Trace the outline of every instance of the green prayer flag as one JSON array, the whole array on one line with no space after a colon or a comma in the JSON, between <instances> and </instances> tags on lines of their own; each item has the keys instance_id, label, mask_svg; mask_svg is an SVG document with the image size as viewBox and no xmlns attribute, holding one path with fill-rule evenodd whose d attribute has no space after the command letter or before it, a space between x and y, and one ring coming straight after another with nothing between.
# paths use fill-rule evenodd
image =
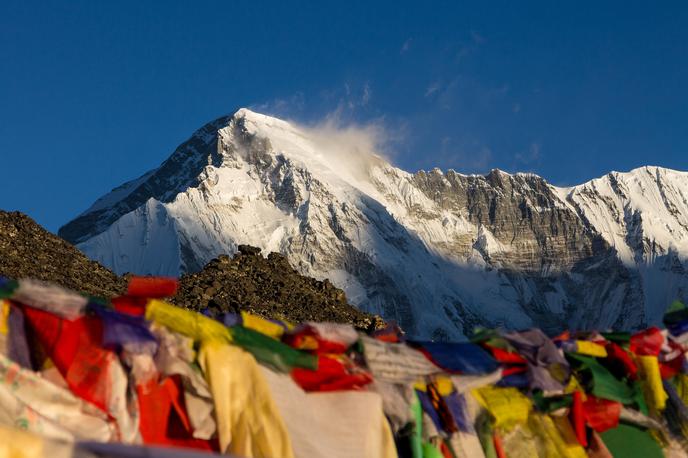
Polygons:
<instances>
[{"instance_id":1,"label":"green prayer flag","mask_svg":"<svg viewBox=\"0 0 688 458\"><path fill-rule=\"evenodd\" d=\"M569 407L573 402L573 396L571 395L545 397L542 391L538 390L533 393L533 402L538 411L549 413L564 407Z\"/></svg>"},{"instance_id":2,"label":"green prayer flag","mask_svg":"<svg viewBox=\"0 0 688 458\"><path fill-rule=\"evenodd\" d=\"M676 300L670 304L665 313L670 313L680 311L682 311L686 309L686 305L681 302L682 301Z\"/></svg>"},{"instance_id":3,"label":"green prayer flag","mask_svg":"<svg viewBox=\"0 0 688 458\"><path fill-rule=\"evenodd\" d=\"M423 450L423 458L443 458L443 454L433 445L430 443L424 443L422 444Z\"/></svg>"},{"instance_id":4,"label":"green prayer flag","mask_svg":"<svg viewBox=\"0 0 688 458\"><path fill-rule=\"evenodd\" d=\"M663 321L666 326L677 324L688 319L688 307L680 301L676 300L669 306L665 313L663 317Z\"/></svg>"},{"instance_id":5,"label":"green prayer flag","mask_svg":"<svg viewBox=\"0 0 688 458\"><path fill-rule=\"evenodd\" d=\"M660 446L647 431L624 423L620 423L617 428L613 428L601 433L601 438L611 453L614 457L635 458L663 458L664 454Z\"/></svg>"},{"instance_id":6,"label":"green prayer flag","mask_svg":"<svg viewBox=\"0 0 688 458\"><path fill-rule=\"evenodd\" d=\"M637 410L646 416L649 415L649 409L646 402L640 382L636 381L633 384L635 402L637 406Z\"/></svg>"},{"instance_id":7,"label":"green prayer flag","mask_svg":"<svg viewBox=\"0 0 688 458\"><path fill-rule=\"evenodd\" d=\"M601 335L606 339L613 342L618 343L625 343L630 341L631 335L629 332L623 332L619 331L617 332L602 332Z\"/></svg>"},{"instance_id":8,"label":"green prayer flag","mask_svg":"<svg viewBox=\"0 0 688 458\"><path fill-rule=\"evenodd\" d=\"M413 415L414 425L414 429L411 438L411 446L413 458L423 458L422 428L423 413L421 405L415 390L413 390L413 400L411 406L411 410Z\"/></svg>"},{"instance_id":9,"label":"green prayer flag","mask_svg":"<svg viewBox=\"0 0 688 458\"><path fill-rule=\"evenodd\" d=\"M592 394L597 397L619 402L625 405L637 403L638 397L636 386L631 387L616 378L602 365L594 358L572 353L567 353L567 357L579 362L580 366L578 370L589 371L592 377Z\"/></svg>"},{"instance_id":10,"label":"green prayer flag","mask_svg":"<svg viewBox=\"0 0 688 458\"><path fill-rule=\"evenodd\" d=\"M236 326L228 328L232 338L232 344L239 346L252 354L260 362L282 372L287 372L296 367L317 370L318 366L318 360L316 356L294 349L287 345L268 336L254 330L240 326Z\"/></svg>"},{"instance_id":11,"label":"green prayer flag","mask_svg":"<svg viewBox=\"0 0 688 458\"><path fill-rule=\"evenodd\" d=\"M14 280L7 279L0 276L0 299L4 299L12 297L14 292L18 286L18 281Z\"/></svg>"},{"instance_id":12,"label":"green prayer flag","mask_svg":"<svg viewBox=\"0 0 688 458\"><path fill-rule=\"evenodd\" d=\"M476 422L476 428L478 436L486 458L498 458L493 439L493 430L491 425L491 421L487 412L483 412L478 418Z\"/></svg>"}]
</instances>

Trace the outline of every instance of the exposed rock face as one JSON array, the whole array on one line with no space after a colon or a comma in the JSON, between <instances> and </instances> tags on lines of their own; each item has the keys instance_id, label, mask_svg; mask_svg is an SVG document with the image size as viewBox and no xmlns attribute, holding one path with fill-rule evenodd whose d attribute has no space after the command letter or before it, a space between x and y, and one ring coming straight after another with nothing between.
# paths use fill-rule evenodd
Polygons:
<instances>
[{"instance_id":1,"label":"exposed rock face","mask_svg":"<svg viewBox=\"0 0 688 458\"><path fill-rule=\"evenodd\" d=\"M412 337L458 338L475 326L522 328L536 325L552 332L565 328L637 328L658 322L667 303L688 297L688 174L649 166L624 174L614 173L574 188L556 188L534 174L509 174L496 170L485 176L464 175L451 171L407 173L355 145L326 142L307 129L244 109L206 125L177 149L161 167L109 193L60 231L88 255L117 271L174 275L196 271L218 255L235 253L240 243L283 254L301 274L329 280L345 291L349 300L361 309L397 321Z\"/></svg>"},{"instance_id":2,"label":"exposed rock face","mask_svg":"<svg viewBox=\"0 0 688 458\"><path fill-rule=\"evenodd\" d=\"M592 228L586 226L573 209L563 204L551 186L544 179L532 174L511 175L495 170L485 176L467 176L451 171L445 174L435 170L429 173L419 172L413 176L414 183L428 198L435 202L439 210L450 212L458 217L463 217L479 229L477 234L469 231L457 238L455 244L447 247L460 257L469 257L473 249L477 249L493 263L510 270L535 274L544 274L548 272L568 270L582 260L607 252L609 248Z\"/></svg>"},{"instance_id":3,"label":"exposed rock face","mask_svg":"<svg viewBox=\"0 0 688 458\"><path fill-rule=\"evenodd\" d=\"M336 288L327 280L321 281L299 275L282 255L272 252L265 259L258 248L241 245L235 257L222 256L212 261L199 272L181 277L179 292L171 301L183 307L195 310L209 309L213 312L237 312L244 310L269 318L285 319L294 323L306 321L328 321L348 323L363 329L374 329L385 324L380 318L366 314L348 304L344 292ZM127 280L88 258L72 245L45 230L27 216L17 212L0 211L0 275L9 278L34 278L55 283L73 290L99 297L110 298L125 293Z\"/></svg>"}]
</instances>

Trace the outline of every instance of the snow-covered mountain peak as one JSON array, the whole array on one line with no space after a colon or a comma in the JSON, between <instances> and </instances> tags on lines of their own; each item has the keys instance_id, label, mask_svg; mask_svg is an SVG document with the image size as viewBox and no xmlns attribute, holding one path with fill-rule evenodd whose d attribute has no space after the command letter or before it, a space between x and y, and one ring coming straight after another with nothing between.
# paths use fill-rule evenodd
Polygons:
<instances>
[{"instance_id":1,"label":"snow-covered mountain peak","mask_svg":"<svg viewBox=\"0 0 688 458\"><path fill-rule=\"evenodd\" d=\"M233 254L239 244L251 244L265 250L282 252L302 274L328 279L345 290L350 301L361 308L395 320L414 337L457 338L476 325L520 328L537 325L554 332L563 327L638 327L657 322L666 303L688 296L688 173L648 166L625 173L613 172L578 186L559 189L533 173L508 173L495 169L483 176L434 169L412 174L393 166L378 153L375 132L331 125L303 126L243 109L201 127L156 169L111 191L59 231L87 254L119 273L128 272L174 275L196 270L218 254Z\"/></svg>"},{"instance_id":2,"label":"snow-covered mountain peak","mask_svg":"<svg viewBox=\"0 0 688 458\"><path fill-rule=\"evenodd\" d=\"M498 168L494 168L492 169L491 169L488 175L493 175L510 177L513 175L509 173Z\"/></svg>"},{"instance_id":3,"label":"snow-covered mountain peak","mask_svg":"<svg viewBox=\"0 0 688 458\"><path fill-rule=\"evenodd\" d=\"M233 120L244 123L247 129L251 133L258 133L258 130L263 129L263 133L268 133L268 129L275 129L289 131L296 131L296 128L286 121L277 118L252 111L247 108L241 108L236 111L232 117Z\"/></svg>"},{"instance_id":4,"label":"snow-covered mountain peak","mask_svg":"<svg viewBox=\"0 0 688 458\"><path fill-rule=\"evenodd\" d=\"M562 193L568 201L575 205L578 209L600 233L608 243L616 249L622 261L628 265L653 263L658 256L666 256L671 250L684 259L688 254L688 173L654 166L645 166L626 172L612 172L600 178L594 179L581 185L565 189Z\"/></svg>"},{"instance_id":5,"label":"snow-covered mountain peak","mask_svg":"<svg viewBox=\"0 0 688 458\"><path fill-rule=\"evenodd\" d=\"M375 150L375 145L364 133L355 129L341 129L328 125L314 127L302 126L258 113L242 108L235 113L228 125L218 131L218 136L224 145L231 144L240 145L249 139L253 142L262 140L262 150L259 156L243 157L250 162L258 157L262 160L270 158L287 163L292 167L306 172L323 182L336 185L334 191L340 191L342 187L352 187L364 193L377 195L376 188L370 184L371 176L380 171L374 169L390 167ZM240 147L235 150L240 153L246 150Z\"/></svg>"}]
</instances>

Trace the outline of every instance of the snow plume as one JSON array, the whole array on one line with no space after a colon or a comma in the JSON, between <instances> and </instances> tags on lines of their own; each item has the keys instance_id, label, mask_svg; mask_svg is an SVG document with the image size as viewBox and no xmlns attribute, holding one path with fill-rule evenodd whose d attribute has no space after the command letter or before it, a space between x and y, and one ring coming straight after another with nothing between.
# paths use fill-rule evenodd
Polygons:
<instances>
[{"instance_id":1,"label":"snow plume","mask_svg":"<svg viewBox=\"0 0 688 458\"><path fill-rule=\"evenodd\" d=\"M376 121L365 124L345 123L336 112L326 117L324 121L308 126L300 125L299 129L310 139L318 152L326 156L327 160L335 170L340 168L349 172L357 178L362 179L368 177L368 172L372 167L382 165L390 161L392 143L397 140L384 125L381 121Z\"/></svg>"}]
</instances>

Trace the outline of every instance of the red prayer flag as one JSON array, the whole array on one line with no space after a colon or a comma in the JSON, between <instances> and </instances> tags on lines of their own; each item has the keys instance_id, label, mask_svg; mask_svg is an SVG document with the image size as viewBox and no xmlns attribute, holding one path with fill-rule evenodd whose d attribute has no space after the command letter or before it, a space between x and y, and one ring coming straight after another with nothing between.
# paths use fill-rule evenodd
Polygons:
<instances>
[{"instance_id":1,"label":"red prayer flag","mask_svg":"<svg viewBox=\"0 0 688 458\"><path fill-rule=\"evenodd\" d=\"M115 297L111 301L116 311L125 314L136 316L141 316L145 315L146 307L148 300L147 298L130 296L125 295L123 296Z\"/></svg>"},{"instance_id":2,"label":"red prayer flag","mask_svg":"<svg viewBox=\"0 0 688 458\"><path fill-rule=\"evenodd\" d=\"M649 356L658 356L664 342L664 337L661 332L657 327L652 327L639 332L630 337L630 351L638 355Z\"/></svg>"},{"instance_id":3,"label":"red prayer flag","mask_svg":"<svg viewBox=\"0 0 688 458\"><path fill-rule=\"evenodd\" d=\"M497 433L496 430L493 434L493 442L495 450L496 453L498 458L507 458L507 454L505 452L501 439Z\"/></svg>"},{"instance_id":4,"label":"red prayer flag","mask_svg":"<svg viewBox=\"0 0 688 458\"><path fill-rule=\"evenodd\" d=\"M508 364L525 364L528 362L522 356L515 352L508 351L495 347L485 345L486 348L491 352L493 356L498 362Z\"/></svg>"},{"instance_id":5,"label":"red prayer flag","mask_svg":"<svg viewBox=\"0 0 688 458\"><path fill-rule=\"evenodd\" d=\"M314 370L299 368L294 368L291 372L292 379L306 391L330 391L359 389L372 382L372 376L366 372L356 370L352 372L340 361L334 358L323 356L318 356L318 369Z\"/></svg>"},{"instance_id":6,"label":"red prayer flag","mask_svg":"<svg viewBox=\"0 0 688 458\"><path fill-rule=\"evenodd\" d=\"M582 398L583 396L581 392L577 390L573 392L573 403L570 412L570 419L577 439L580 445L587 448L588 443L587 438Z\"/></svg>"},{"instance_id":7,"label":"red prayer flag","mask_svg":"<svg viewBox=\"0 0 688 458\"><path fill-rule=\"evenodd\" d=\"M608 354L607 359L619 365L623 368L624 373L628 375L631 379L636 380L638 371L637 366L630 354L617 344L610 341L606 346L607 354Z\"/></svg>"},{"instance_id":8,"label":"red prayer flag","mask_svg":"<svg viewBox=\"0 0 688 458\"><path fill-rule=\"evenodd\" d=\"M136 297L155 298L161 298L173 296L175 295L178 287L178 280L174 278L162 277L143 277L135 276L130 279L127 291L127 295Z\"/></svg>"},{"instance_id":9,"label":"red prayer flag","mask_svg":"<svg viewBox=\"0 0 688 458\"><path fill-rule=\"evenodd\" d=\"M588 424L591 428L600 433L618 426L622 405L618 402L595 397L589 394L587 399L583 404L584 414Z\"/></svg>"},{"instance_id":10,"label":"red prayer flag","mask_svg":"<svg viewBox=\"0 0 688 458\"><path fill-rule=\"evenodd\" d=\"M506 377L510 375L521 373L525 372L527 370L527 366L525 365L507 365L509 366L504 366L502 369L502 377Z\"/></svg>"},{"instance_id":11,"label":"red prayer flag","mask_svg":"<svg viewBox=\"0 0 688 458\"><path fill-rule=\"evenodd\" d=\"M136 385L140 416L139 427L144 444L161 445L167 445L213 451L219 451L217 440L210 441L193 438L191 425L185 408L183 391L180 387L180 381L177 376L165 378L162 382L153 381L145 385Z\"/></svg>"}]
</instances>

